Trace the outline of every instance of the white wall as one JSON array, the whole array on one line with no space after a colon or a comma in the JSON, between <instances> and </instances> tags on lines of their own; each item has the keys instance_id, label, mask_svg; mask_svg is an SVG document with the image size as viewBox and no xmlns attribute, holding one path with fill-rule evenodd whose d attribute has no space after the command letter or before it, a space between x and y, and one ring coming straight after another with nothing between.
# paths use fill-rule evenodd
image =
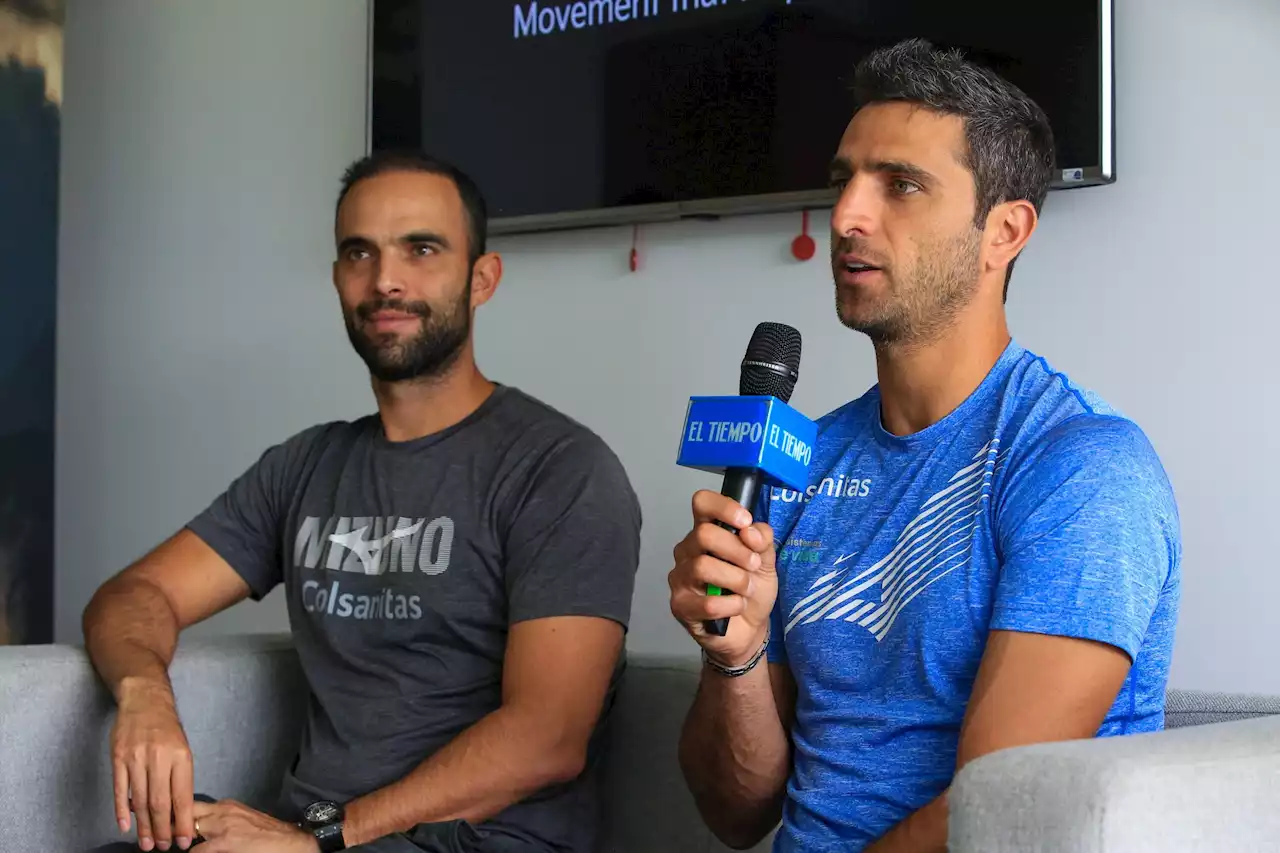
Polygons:
<instances>
[{"instance_id":1,"label":"white wall","mask_svg":"<svg viewBox=\"0 0 1280 853\"><path fill-rule=\"evenodd\" d=\"M165 2L73 0L69 11L59 367L58 637L74 641L79 612L97 582L185 521L268 443L316 420L366 411L372 404L357 358L349 352L327 281L330 212L337 174L363 145L364 5L352 0ZM1183 608L1173 673L1175 685L1280 692L1280 669L1269 660L1280 636L1272 611L1280 589L1268 528L1279 502L1280 455L1266 428L1280 415L1272 369L1280 360L1272 245L1280 183L1273 152L1280 102L1270 81L1280 77L1280 9L1264 0L1178 0L1117 2L1118 185L1054 194L1012 286L1010 312L1016 336L1140 421L1166 461L1181 503L1186 551ZM737 361L756 321L793 323L806 334L796 405L815 416L862 392L874 379L870 348L835 322L829 274L820 260L796 264L786 252L799 216L766 216L649 227L642 231L643 268L627 271L630 228L500 238L508 269L503 289L479 316L479 357L490 375L535 393L601 432L621 456L643 501L646 525L631 644L642 651L689 651L667 611L665 578L672 546L687 526L688 494L715 479L672 465L684 403L690 393L733 393ZM209 630L283 627L279 595L267 604L237 607Z\"/></svg>"},{"instance_id":2,"label":"white wall","mask_svg":"<svg viewBox=\"0 0 1280 853\"><path fill-rule=\"evenodd\" d=\"M342 169L365 149L366 6L358 0L70 0L67 10L59 273L56 564L56 638L79 641L79 615L97 584L183 524L275 439L320 420L361 414L368 404L367 375L350 354L330 281L333 203ZM235 609L212 626L215 630L285 627L283 601Z\"/></svg>"}]
</instances>

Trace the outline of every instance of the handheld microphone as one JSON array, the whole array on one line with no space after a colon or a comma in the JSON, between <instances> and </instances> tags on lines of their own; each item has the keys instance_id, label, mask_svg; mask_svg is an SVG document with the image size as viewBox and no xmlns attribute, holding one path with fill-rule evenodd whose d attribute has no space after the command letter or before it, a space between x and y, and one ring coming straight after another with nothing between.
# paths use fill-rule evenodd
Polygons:
<instances>
[{"instance_id":1,"label":"handheld microphone","mask_svg":"<svg viewBox=\"0 0 1280 853\"><path fill-rule=\"evenodd\" d=\"M807 487L808 469L817 432L816 424L788 405L797 380L801 351L801 332L784 324L764 322L756 326L741 364L739 396L691 397L687 411L677 465L725 475L721 492L754 513L761 485L779 486L802 492ZM727 633L728 618L706 621L706 631L721 637ZM718 587L708 586L707 595L723 594ZM717 521L718 525L737 534L734 527Z\"/></svg>"}]
</instances>

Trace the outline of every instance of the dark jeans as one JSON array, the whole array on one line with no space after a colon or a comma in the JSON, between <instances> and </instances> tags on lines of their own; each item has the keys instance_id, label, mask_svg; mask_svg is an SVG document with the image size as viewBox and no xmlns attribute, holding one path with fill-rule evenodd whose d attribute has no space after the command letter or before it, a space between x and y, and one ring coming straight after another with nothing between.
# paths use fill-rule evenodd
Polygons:
<instances>
[{"instance_id":1,"label":"dark jeans","mask_svg":"<svg viewBox=\"0 0 1280 853\"><path fill-rule=\"evenodd\" d=\"M360 853L517 853L531 849L516 839L503 836L482 836L466 822L454 822L420 825L411 833L384 837L368 844L348 849ZM136 853L139 849L135 842L121 842L98 848L88 853ZM178 853L179 848L174 844L168 853ZM194 853L199 853L200 845L191 848Z\"/></svg>"}]
</instances>

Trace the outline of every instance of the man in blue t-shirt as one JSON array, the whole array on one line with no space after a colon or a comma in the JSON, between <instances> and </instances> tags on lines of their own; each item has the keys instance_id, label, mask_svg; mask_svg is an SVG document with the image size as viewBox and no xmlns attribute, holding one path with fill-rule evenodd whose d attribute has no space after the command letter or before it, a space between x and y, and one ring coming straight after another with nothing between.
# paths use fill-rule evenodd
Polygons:
<instances>
[{"instance_id":1,"label":"man in blue t-shirt","mask_svg":"<svg viewBox=\"0 0 1280 853\"><path fill-rule=\"evenodd\" d=\"M754 845L781 821L774 850L946 851L947 791L958 768L981 755L1019 744L1160 730L1180 588L1180 532L1174 495L1155 452L1140 428L1010 338L1003 307L1009 272L1036 226L1054 163L1053 137L1043 113L1024 93L955 54L913 40L873 54L858 69L854 90L860 106L841 139L831 172L840 194L832 212L832 258L838 315L845 325L868 335L875 347L879 383L866 394L822 418L806 491L771 490L752 514L723 496L702 491L693 498L694 530L675 548L671 610L702 647L706 664L679 750L685 774L707 823L727 844ZM726 637L706 633L703 621L730 616ZM709 598L707 583L736 593Z\"/></svg>"}]
</instances>

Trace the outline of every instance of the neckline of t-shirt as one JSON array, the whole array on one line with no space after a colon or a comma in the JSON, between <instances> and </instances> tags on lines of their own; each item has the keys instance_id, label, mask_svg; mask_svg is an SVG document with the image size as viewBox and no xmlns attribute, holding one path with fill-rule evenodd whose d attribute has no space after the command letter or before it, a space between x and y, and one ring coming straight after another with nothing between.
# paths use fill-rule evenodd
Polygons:
<instances>
[{"instance_id":1,"label":"neckline of t-shirt","mask_svg":"<svg viewBox=\"0 0 1280 853\"><path fill-rule=\"evenodd\" d=\"M472 412L460 421L435 433L402 441L393 441L387 438L380 418L376 415L372 416L375 428L375 440L378 448L396 452L407 452L416 451L443 441L474 424L489 414L510 391L509 387L500 383L494 383L494 389L486 399Z\"/></svg>"},{"instance_id":2,"label":"neckline of t-shirt","mask_svg":"<svg viewBox=\"0 0 1280 853\"><path fill-rule=\"evenodd\" d=\"M880 390L878 384L873 390L873 404L869 408L875 434L878 441L889 449L902 450L914 449L922 445L936 442L940 437L949 433L957 423L961 422L990 396L1000 379L1026 351L1012 338L1000 356L979 385L963 402L941 419L920 431L904 436L895 435L884 428L880 408Z\"/></svg>"}]
</instances>

